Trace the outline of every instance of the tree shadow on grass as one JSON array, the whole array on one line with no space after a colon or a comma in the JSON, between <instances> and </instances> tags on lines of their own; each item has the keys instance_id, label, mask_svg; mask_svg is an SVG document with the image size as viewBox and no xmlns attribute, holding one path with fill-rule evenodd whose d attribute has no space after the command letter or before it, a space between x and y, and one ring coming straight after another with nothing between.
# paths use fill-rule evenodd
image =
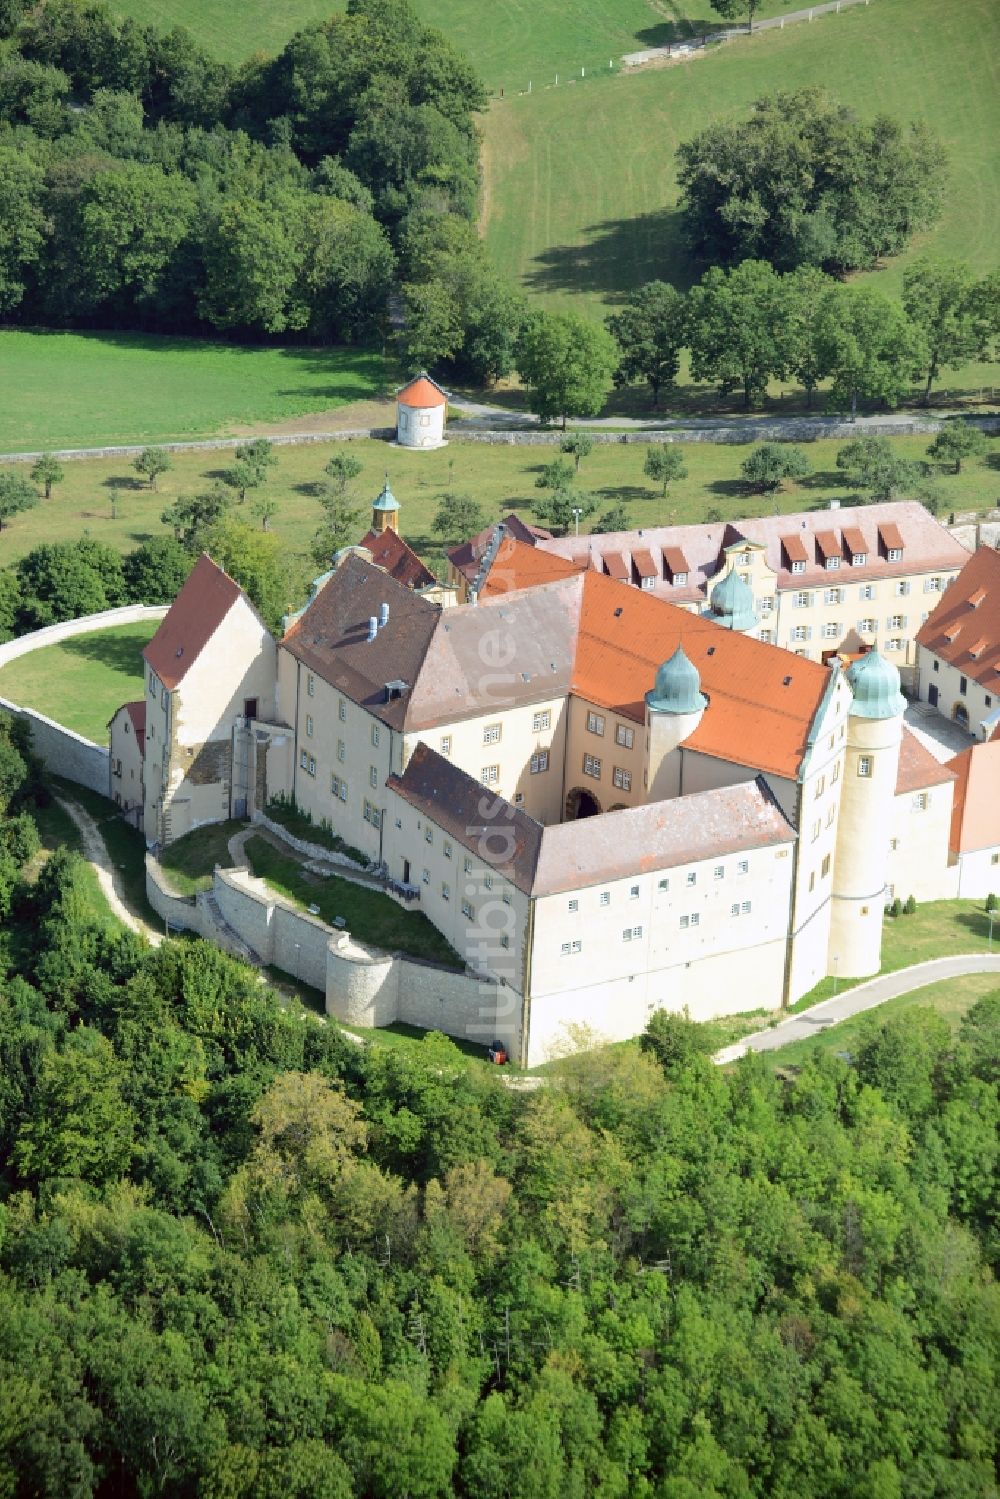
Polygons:
<instances>
[{"instance_id":1,"label":"tree shadow on grass","mask_svg":"<svg viewBox=\"0 0 1000 1499\"><path fill-rule=\"evenodd\" d=\"M135 476L112 475L100 482L103 488L126 490L134 492L138 491L152 493L147 482Z\"/></svg>"},{"instance_id":2,"label":"tree shadow on grass","mask_svg":"<svg viewBox=\"0 0 1000 1499\"><path fill-rule=\"evenodd\" d=\"M664 20L652 26L635 30L634 37L641 48L666 47L678 42L699 38L713 36L726 30L731 23L702 20L694 20L679 15L673 20ZM676 10L675 5L668 8Z\"/></svg>"},{"instance_id":3,"label":"tree shadow on grass","mask_svg":"<svg viewBox=\"0 0 1000 1499\"><path fill-rule=\"evenodd\" d=\"M141 654L149 639L148 631L139 626L133 634L127 635L78 636L62 642L63 650L87 660L97 661L110 669L126 675L142 676Z\"/></svg>"},{"instance_id":4,"label":"tree shadow on grass","mask_svg":"<svg viewBox=\"0 0 1000 1499\"><path fill-rule=\"evenodd\" d=\"M685 290L695 278L695 270L682 239L679 213L676 208L665 208L632 218L609 220L584 227L585 244L551 246L534 258L533 266L522 279L529 288L540 293L571 291L597 293L622 301L629 291L653 280L665 280Z\"/></svg>"},{"instance_id":5,"label":"tree shadow on grass","mask_svg":"<svg viewBox=\"0 0 1000 1499\"><path fill-rule=\"evenodd\" d=\"M832 470L816 471L804 476L796 481L800 488L808 490L836 488L840 489L847 485L848 481L842 470Z\"/></svg>"}]
</instances>

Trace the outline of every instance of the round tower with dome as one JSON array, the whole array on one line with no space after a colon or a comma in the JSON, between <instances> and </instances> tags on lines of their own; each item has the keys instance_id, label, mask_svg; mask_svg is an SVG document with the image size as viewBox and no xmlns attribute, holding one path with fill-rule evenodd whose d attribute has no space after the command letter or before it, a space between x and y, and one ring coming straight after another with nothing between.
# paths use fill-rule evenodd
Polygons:
<instances>
[{"instance_id":1,"label":"round tower with dome","mask_svg":"<svg viewBox=\"0 0 1000 1499\"><path fill-rule=\"evenodd\" d=\"M647 796L650 801L670 799L680 794L680 746L695 731L709 702L700 689L700 674L679 644L674 654L658 668L653 688L645 694L647 750Z\"/></svg>"},{"instance_id":2,"label":"round tower with dome","mask_svg":"<svg viewBox=\"0 0 1000 1499\"><path fill-rule=\"evenodd\" d=\"M383 488L373 503L371 528L376 534L380 535L389 529L398 532L398 518L400 506L390 488L387 474Z\"/></svg>"},{"instance_id":3,"label":"round tower with dome","mask_svg":"<svg viewBox=\"0 0 1000 1499\"><path fill-rule=\"evenodd\" d=\"M847 724L846 748L833 874L829 958L829 971L841 977L866 977L879 972L884 898L905 701L897 668L874 648L851 665L845 674L853 696Z\"/></svg>"},{"instance_id":4,"label":"round tower with dome","mask_svg":"<svg viewBox=\"0 0 1000 1499\"><path fill-rule=\"evenodd\" d=\"M752 590L734 568L730 568L725 577L712 588L707 616L722 627L742 633L756 628L760 621L755 610Z\"/></svg>"}]
</instances>

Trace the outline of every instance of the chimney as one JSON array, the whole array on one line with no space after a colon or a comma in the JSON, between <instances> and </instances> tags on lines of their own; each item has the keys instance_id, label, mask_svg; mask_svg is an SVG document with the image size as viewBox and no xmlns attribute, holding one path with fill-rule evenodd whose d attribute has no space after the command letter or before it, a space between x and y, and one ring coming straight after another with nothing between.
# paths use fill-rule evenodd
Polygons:
<instances>
[{"instance_id":1,"label":"chimney","mask_svg":"<svg viewBox=\"0 0 1000 1499\"><path fill-rule=\"evenodd\" d=\"M369 643L375 640L378 632L378 620L377 616L371 616L369 619L368 633L367 640Z\"/></svg>"},{"instance_id":2,"label":"chimney","mask_svg":"<svg viewBox=\"0 0 1000 1499\"><path fill-rule=\"evenodd\" d=\"M836 498L831 498L829 502L829 508L831 511L840 509L841 501Z\"/></svg>"},{"instance_id":3,"label":"chimney","mask_svg":"<svg viewBox=\"0 0 1000 1499\"><path fill-rule=\"evenodd\" d=\"M380 607L379 620L379 628L385 628L389 621L389 606L387 602L383 602Z\"/></svg>"}]
</instances>

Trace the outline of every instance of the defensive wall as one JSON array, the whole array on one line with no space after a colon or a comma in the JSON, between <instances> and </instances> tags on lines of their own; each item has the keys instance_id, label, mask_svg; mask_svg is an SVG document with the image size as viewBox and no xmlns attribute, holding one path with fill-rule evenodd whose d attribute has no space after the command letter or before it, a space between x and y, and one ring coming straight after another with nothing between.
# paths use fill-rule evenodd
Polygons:
<instances>
[{"instance_id":1,"label":"defensive wall","mask_svg":"<svg viewBox=\"0 0 1000 1499\"><path fill-rule=\"evenodd\" d=\"M291 834L284 825L269 817L264 811L257 809L253 815L252 822L265 828L302 856L308 859L341 866L350 871L364 872L365 866L343 853L320 844L301 839Z\"/></svg>"},{"instance_id":2,"label":"defensive wall","mask_svg":"<svg viewBox=\"0 0 1000 1499\"><path fill-rule=\"evenodd\" d=\"M461 422L454 422L446 429L449 442L484 443L490 445L555 445L574 432L584 432L596 444L712 443L719 444L749 444L767 441L810 441L825 438L857 438L867 436L934 435L946 426L944 419L924 419L851 422L847 420L810 420L806 418L782 418L771 422L759 419L722 426L674 426L657 429L643 427L620 431L609 431L575 426L568 430L527 428L493 429L465 428ZM971 421L985 432L1000 432L1000 417L972 417Z\"/></svg>"},{"instance_id":3,"label":"defensive wall","mask_svg":"<svg viewBox=\"0 0 1000 1499\"><path fill-rule=\"evenodd\" d=\"M45 769L107 797L110 789L109 752L107 745L98 745L37 711L0 696L0 708L26 721L30 725L33 749ZM52 625L0 645L0 667L31 652L73 637L114 626L161 618L167 613L166 606L130 605Z\"/></svg>"},{"instance_id":4,"label":"defensive wall","mask_svg":"<svg viewBox=\"0 0 1000 1499\"><path fill-rule=\"evenodd\" d=\"M154 856L146 855L146 890L150 905L171 929L191 931L235 952L238 946L226 942L226 929L264 965L273 965L324 994L327 1014L346 1024L365 1029L401 1022L425 1029L435 1029L485 1047L495 1038L502 1039L516 1058L519 1052L522 1012L521 996L514 990L480 979L468 971L458 971L370 947L291 904L263 882L243 870L215 868L212 891L201 892L193 899L176 894Z\"/></svg>"}]
</instances>

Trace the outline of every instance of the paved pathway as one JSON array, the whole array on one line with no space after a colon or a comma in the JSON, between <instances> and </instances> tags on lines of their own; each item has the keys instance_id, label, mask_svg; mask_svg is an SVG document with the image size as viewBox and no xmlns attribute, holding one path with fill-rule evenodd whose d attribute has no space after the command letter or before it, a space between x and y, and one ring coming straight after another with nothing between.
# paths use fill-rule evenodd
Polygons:
<instances>
[{"instance_id":1,"label":"paved pathway","mask_svg":"<svg viewBox=\"0 0 1000 1499\"><path fill-rule=\"evenodd\" d=\"M931 960L868 981L787 1019L776 1026L750 1035L717 1053L713 1059L720 1065L732 1062L750 1051L763 1052L775 1050L788 1044L815 1036L838 1022L878 1006L888 1000L920 989L939 980L977 973L996 973L1000 981L1000 952L993 954L959 955Z\"/></svg>"},{"instance_id":2,"label":"paved pathway","mask_svg":"<svg viewBox=\"0 0 1000 1499\"><path fill-rule=\"evenodd\" d=\"M746 26L723 29L687 40L681 39L671 45L646 49L623 55L622 61L628 68L660 61L671 56L675 59L691 55L707 41L723 41L750 34ZM834 13L858 4L869 5L869 0L828 0L821 4L758 21L753 26L753 34L770 29L783 29L785 25L812 21L814 17Z\"/></svg>"},{"instance_id":3,"label":"paved pathway","mask_svg":"<svg viewBox=\"0 0 1000 1499\"><path fill-rule=\"evenodd\" d=\"M964 750L977 743L976 737L951 720L945 718L935 709L924 703L910 703L904 715L906 725L922 745L941 763L945 763Z\"/></svg>"},{"instance_id":4,"label":"paved pathway","mask_svg":"<svg viewBox=\"0 0 1000 1499\"><path fill-rule=\"evenodd\" d=\"M153 945L160 945L164 936L136 914L126 902L120 874L113 864L97 822L81 805L67 798L57 797L58 802L70 817L80 832L84 857L94 867L100 887L116 917L133 932L146 938Z\"/></svg>"}]
</instances>

